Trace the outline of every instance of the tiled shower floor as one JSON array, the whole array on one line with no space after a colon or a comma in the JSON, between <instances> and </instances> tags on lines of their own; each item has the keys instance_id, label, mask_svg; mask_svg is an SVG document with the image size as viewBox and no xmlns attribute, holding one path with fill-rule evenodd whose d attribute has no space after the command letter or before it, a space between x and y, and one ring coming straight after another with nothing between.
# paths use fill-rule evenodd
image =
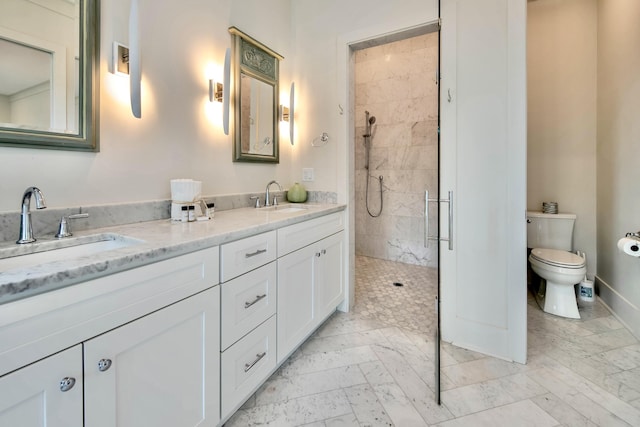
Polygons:
<instances>
[{"instance_id":1,"label":"tiled shower floor","mask_svg":"<svg viewBox=\"0 0 640 427\"><path fill-rule=\"evenodd\" d=\"M437 269L362 256L356 256L356 266L355 270L356 280L356 304L353 310L364 318L378 319L388 325L395 326L412 331L434 336L435 332L435 298L437 294ZM393 283L399 283L404 286L397 286Z\"/></svg>"},{"instance_id":2,"label":"tiled shower floor","mask_svg":"<svg viewBox=\"0 0 640 427\"><path fill-rule=\"evenodd\" d=\"M434 345L430 317L434 313L435 284L423 286L414 282L424 273L435 280L435 272L368 258L358 258L357 262L356 309L349 313L337 312L284 363L232 418L225 426L304 426L308 427L367 426L509 427L640 426L640 343L608 311L600 302L581 309L582 320L564 319L542 312L530 295L528 302L528 363L524 365L504 361L443 343L441 357L442 406L434 404ZM402 281L406 285L398 292L389 281Z\"/></svg>"}]
</instances>

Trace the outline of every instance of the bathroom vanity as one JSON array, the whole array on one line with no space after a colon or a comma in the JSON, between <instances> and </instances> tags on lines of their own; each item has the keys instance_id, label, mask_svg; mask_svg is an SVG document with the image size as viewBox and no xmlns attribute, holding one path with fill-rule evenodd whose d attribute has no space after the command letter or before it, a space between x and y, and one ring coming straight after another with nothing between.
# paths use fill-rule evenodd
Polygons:
<instances>
[{"instance_id":1,"label":"bathroom vanity","mask_svg":"<svg viewBox=\"0 0 640 427\"><path fill-rule=\"evenodd\" d=\"M140 243L98 253L44 264L35 268L0 273L0 425L41 426L164 426L189 425L214 426L222 424L335 309L344 299L344 205L313 205L303 209L236 209L217 213L214 221L174 224L166 220L115 227L83 234L110 233L136 240Z\"/></svg>"}]
</instances>

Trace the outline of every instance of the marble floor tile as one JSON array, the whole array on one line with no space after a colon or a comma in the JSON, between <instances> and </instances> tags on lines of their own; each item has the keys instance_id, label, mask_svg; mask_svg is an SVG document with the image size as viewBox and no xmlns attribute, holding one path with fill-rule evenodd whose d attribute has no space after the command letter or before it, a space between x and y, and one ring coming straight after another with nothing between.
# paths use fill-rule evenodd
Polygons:
<instances>
[{"instance_id":1,"label":"marble floor tile","mask_svg":"<svg viewBox=\"0 0 640 427\"><path fill-rule=\"evenodd\" d=\"M376 394L371 386L367 384L348 388L344 390L348 400L357 419L361 425L374 427L381 426L394 426L386 410L382 405Z\"/></svg>"},{"instance_id":2,"label":"marble floor tile","mask_svg":"<svg viewBox=\"0 0 640 427\"><path fill-rule=\"evenodd\" d=\"M423 419L414 406L398 385L394 384L382 384L374 387L375 393L382 405L386 410L395 426L406 426L419 427L421 426L428 427L427 423Z\"/></svg>"},{"instance_id":3,"label":"marble floor tile","mask_svg":"<svg viewBox=\"0 0 640 427\"><path fill-rule=\"evenodd\" d=\"M380 361L369 362L361 363L359 366L367 382L372 385L376 385L389 383L393 383L395 379L391 375Z\"/></svg>"},{"instance_id":4,"label":"marble floor tile","mask_svg":"<svg viewBox=\"0 0 640 427\"><path fill-rule=\"evenodd\" d=\"M615 366L622 370L629 370L640 366L640 345L638 343L610 350L602 354L602 357Z\"/></svg>"},{"instance_id":5,"label":"marble floor tile","mask_svg":"<svg viewBox=\"0 0 640 427\"><path fill-rule=\"evenodd\" d=\"M608 350L625 346L636 344L637 342L636 338L626 329L617 329L615 330L587 336L586 339L605 347Z\"/></svg>"},{"instance_id":6,"label":"marble floor tile","mask_svg":"<svg viewBox=\"0 0 640 427\"><path fill-rule=\"evenodd\" d=\"M625 327L613 316L608 314L608 316L584 321L580 323L580 327L584 329L588 330L596 334L618 329L622 329Z\"/></svg>"},{"instance_id":7,"label":"marble floor tile","mask_svg":"<svg viewBox=\"0 0 640 427\"><path fill-rule=\"evenodd\" d=\"M376 343L385 343L389 341L380 329L376 329L367 331L347 333L327 336L312 336L301 348L301 354L307 354L345 349L355 347L363 346Z\"/></svg>"},{"instance_id":8,"label":"marble floor tile","mask_svg":"<svg viewBox=\"0 0 640 427\"><path fill-rule=\"evenodd\" d=\"M606 426L631 426L640 425L640 412L615 396L580 376L564 366L559 365L551 368L542 368L538 370L529 371L527 375L564 401L567 404L597 425Z\"/></svg>"},{"instance_id":9,"label":"marble floor tile","mask_svg":"<svg viewBox=\"0 0 640 427\"><path fill-rule=\"evenodd\" d=\"M319 353L314 353L301 356L292 361L286 361L278 373L283 376L292 376L315 372L320 372L329 369L337 368L377 360L377 356L369 346L357 347Z\"/></svg>"},{"instance_id":10,"label":"marble floor tile","mask_svg":"<svg viewBox=\"0 0 640 427\"><path fill-rule=\"evenodd\" d=\"M560 423L539 407L529 400L525 400L518 402L466 416L442 423L438 424L433 427L489 427L504 426L533 427L553 427L560 426Z\"/></svg>"},{"instance_id":11,"label":"marble floor tile","mask_svg":"<svg viewBox=\"0 0 640 427\"><path fill-rule=\"evenodd\" d=\"M590 421L582 414L577 411L552 393L551 393L531 398L532 401L559 422L565 427L597 427L597 425Z\"/></svg>"},{"instance_id":12,"label":"marble floor tile","mask_svg":"<svg viewBox=\"0 0 640 427\"><path fill-rule=\"evenodd\" d=\"M441 371L447 376L450 381L447 389L473 384L522 372L526 369L526 365L523 365L489 357L484 358L449 366L442 367Z\"/></svg>"},{"instance_id":13,"label":"marble floor tile","mask_svg":"<svg viewBox=\"0 0 640 427\"><path fill-rule=\"evenodd\" d=\"M255 405L262 405L310 395L360 384L363 384L367 382L358 365L350 365L342 367L331 369L294 376L275 376L271 378L260 387L255 395Z\"/></svg>"},{"instance_id":14,"label":"marble floor tile","mask_svg":"<svg viewBox=\"0 0 640 427\"><path fill-rule=\"evenodd\" d=\"M444 391L442 394L442 399L451 412L457 417L512 403L548 393L546 389L528 377L524 374L516 374L497 379Z\"/></svg>"},{"instance_id":15,"label":"marble floor tile","mask_svg":"<svg viewBox=\"0 0 640 427\"><path fill-rule=\"evenodd\" d=\"M245 410L238 410L225 425L225 427L276 426L298 426L350 414L352 411L343 390L335 390L326 393L322 393L289 400L282 402L258 406Z\"/></svg>"},{"instance_id":16,"label":"marble floor tile","mask_svg":"<svg viewBox=\"0 0 640 427\"><path fill-rule=\"evenodd\" d=\"M379 345L375 345L373 348L379 358L394 379L396 384L400 387L406 396L411 400L418 411L425 420L430 424L453 418L446 405L437 405L435 402L435 397L431 388L396 349Z\"/></svg>"},{"instance_id":17,"label":"marble floor tile","mask_svg":"<svg viewBox=\"0 0 640 427\"><path fill-rule=\"evenodd\" d=\"M329 419L324 421L324 426L329 427L361 427L354 413L349 414Z\"/></svg>"}]
</instances>

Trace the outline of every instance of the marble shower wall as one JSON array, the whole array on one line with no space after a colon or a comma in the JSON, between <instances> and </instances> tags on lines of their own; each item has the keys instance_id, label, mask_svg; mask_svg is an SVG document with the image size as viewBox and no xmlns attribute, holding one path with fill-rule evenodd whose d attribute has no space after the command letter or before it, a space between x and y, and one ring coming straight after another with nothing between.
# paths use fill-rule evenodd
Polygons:
<instances>
[{"instance_id":1,"label":"marble shower wall","mask_svg":"<svg viewBox=\"0 0 640 427\"><path fill-rule=\"evenodd\" d=\"M437 268L437 245L434 241L424 247L424 206L425 190L429 191L431 197L436 197L438 173L437 129L438 109L437 99L438 88L435 82L438 56L437 32L360 50L355 52L355 102L356 106L355 177L355 196L356 254ZM370 152L369 210L374 214L379 211L380 197L379 175L383 175L383 211L378 218L369 217L365 204L366 179L364 138L365 128L365 111L376 117ZM430 224L433 234L437 225L436 204L430 204Z\"/></svg>"}]
</instances>

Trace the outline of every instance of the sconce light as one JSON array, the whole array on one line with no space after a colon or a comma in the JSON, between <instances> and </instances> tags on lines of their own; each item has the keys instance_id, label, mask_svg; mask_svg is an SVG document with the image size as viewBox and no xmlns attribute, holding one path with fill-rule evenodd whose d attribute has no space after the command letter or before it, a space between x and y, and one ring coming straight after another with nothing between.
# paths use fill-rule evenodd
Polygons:
<instances>
[{"instance_id":1,"label":"sconce light","mask_svg":"<svg viewBox=\"0 0 640 427\"><path fill-rule=\"evenodd\" d=\"M290 109L284 105L280 105L279 108L279 119L280 121L289 122L290 118Z\"/></svg>"},{"instance_id":2,"label":"sconce light","mask_svg":"<svg viewBox=\"0 0 640 427\"><path fill-rule=\"evenodd\" d=\"M117 75L129 75L129 48L117 42L113 42L113 73Z\"/></svg>"},{"instance_id":3,"label":"sconce light","mask_svg":"<svg viewBox=\"0 0 640 427\"><path fill-rule=\"evenodd\" d=\"M210 78L209 83L209 98L210 102L223 102L223 84L219 82L214 82L214 80Z\"/></svg>"},{"instance_id":4,"label":"sconce light","mask_svg":"<svg viewBox=\"0 0 640 427\"><path fill-rule=\"evenodd\" d=\"M130 89L131 107L134 117L141 118L141 74L140 51L139 18L139 9L138 0L131 0L131 4L129 20L129 53L128 57L129 61Z\"/></svg>"},{"instance_id":5,"label":"sconce light","mask_svg":"<svg viewBox=\"0 0 640 427\"><path fill-rule=\"evenodd\" d=\"M223 128L225 135L229 135L229 125L230 83L230 73L231 49L227 47L225 54L224 66L223 75L223 94L222 98L223 106Z\"/></svg>"},{"instance_id":6,"label":"sconce light","mask_svg":"<svg viewBox=\"0 0 640 427\"><path fill-rule=\"evenodd\" d=\"M290 142L293 147L294 144L294 113L295 101L295 84L293 81L290 88L289 119L289 124Z\"/></svg>"}]
</instances>

